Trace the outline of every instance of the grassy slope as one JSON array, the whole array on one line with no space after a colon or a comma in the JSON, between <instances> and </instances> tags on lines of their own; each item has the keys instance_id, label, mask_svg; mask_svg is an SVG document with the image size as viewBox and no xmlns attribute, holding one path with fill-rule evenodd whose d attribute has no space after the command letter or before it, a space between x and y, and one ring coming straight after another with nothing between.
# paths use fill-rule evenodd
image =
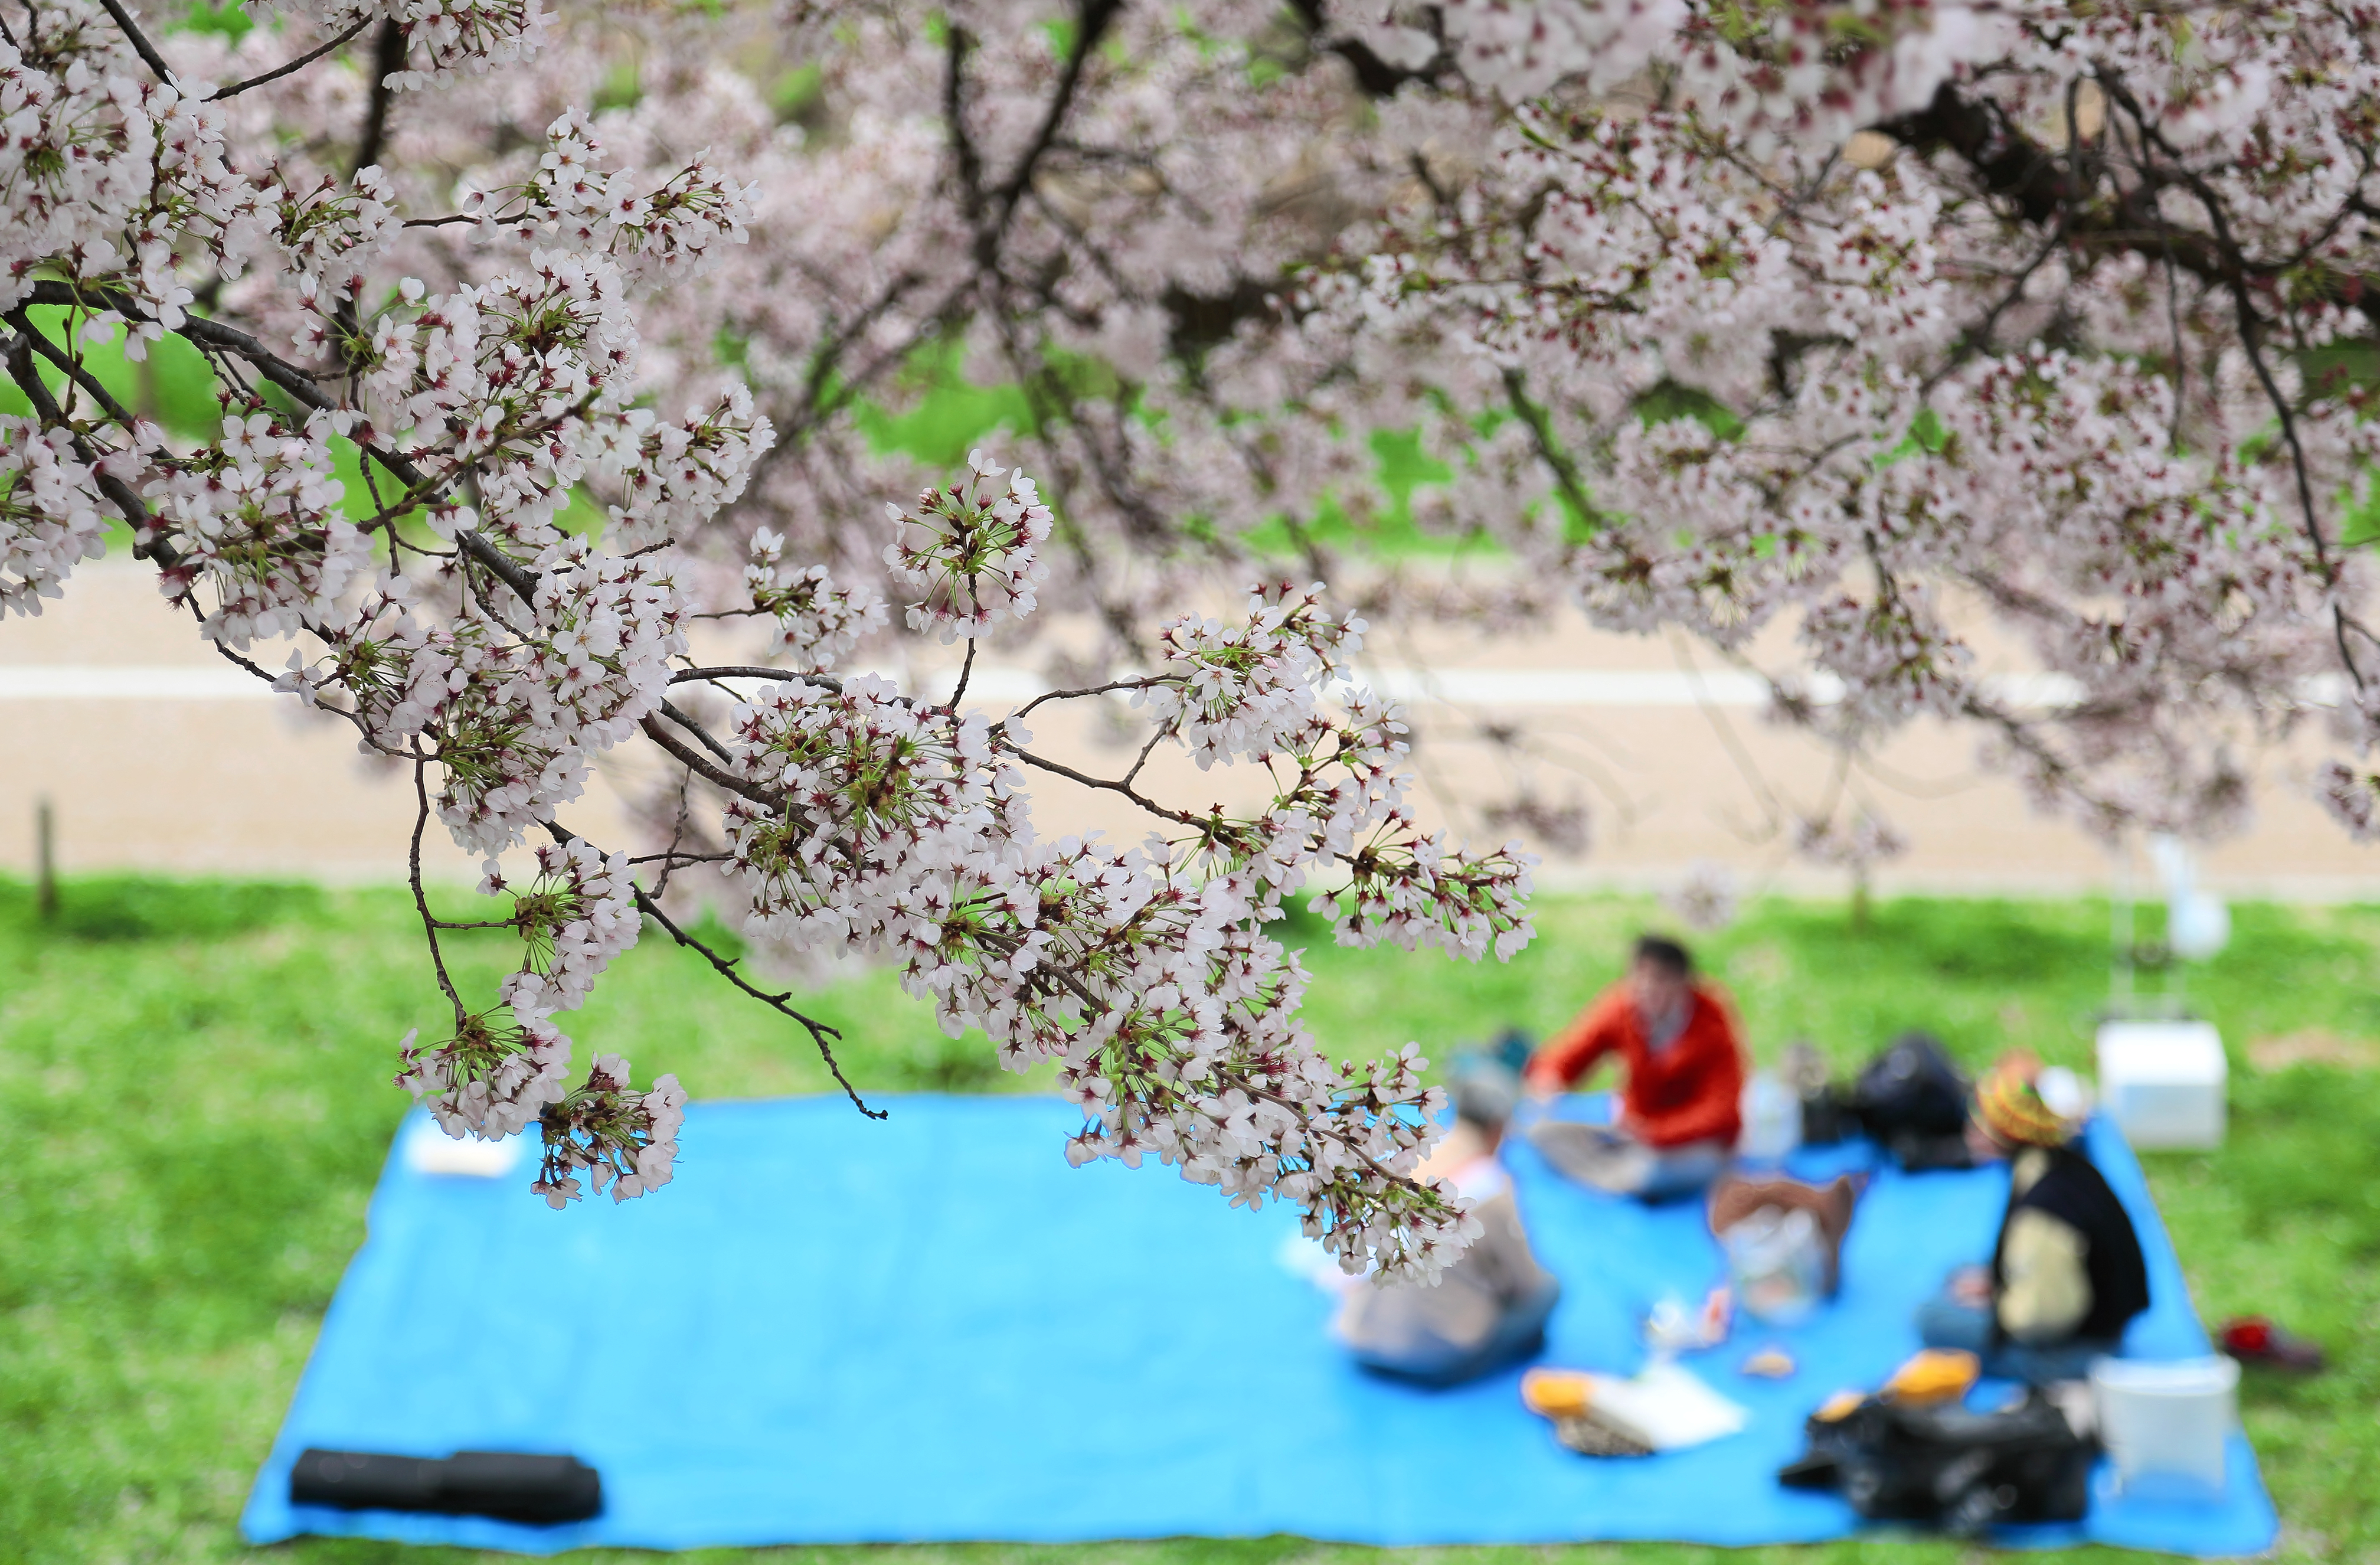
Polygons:
<instances>
[{"instance_id":1,"label":"grassy slope","mask_svg":"<svg viewBox=\"0 0 2380 1565\"><path fill-rule=\"evenodd\" d=\"M433 1014L402 898L391 892L70 883L63 928L38 927L23 888L0 883L0 1559L34 1561L238 1559L233 1521L348 1255L403 1097L387 1087L394 1039ZM2234 1134L2221 1155L2152 1157L2149 1169L2205 1312L2268 1308L2328 1341L2339 1361L2331 1375L2303 1385L2251 1387L2246 1413L2289 1527L2291 1550L2356 1559L2380 1549L2380 1520L2368 1498L2380 1481L2380 1352L2359 1335L2380 1301L2380 1105L2371 1077L2307 1065L2264 1076L2235 1058ZM1901 903L1856 933L1834 907L1769 904L1707 947L1765 1054L1805 1035L1848 1063L1901 1025L1932 1025L1971 1058L2014 1040L2077 1064L2104 981L2105 911L2087 904ZM1509 968L1318 949L1310 1018L1339 1052L1418 1037L1435 1051L1510 1020L1542 1030L1614 973L1620 943L1647 910L1626 900L1548 900L1536 947ZM574 1035L714 1097L820 1090L825 1074L783 1031L650 940L620 966ZM2232 1042L2306 1027L2380 1037L2380 911L2249 909L2196 996ZM817 995L815 1007L852 1034L844 1057L863 1086L1007 1088L976 1040L948 1043L880 973ZM1101 1547L783 1550L737 1559L928 1561L1346 1559L1366 1552L1280 1539ZM1634 1546L1545 1551L1427 1550L1428 1558L1686 1560L1718 1551ZM1764 1552L1794 1561L1958 1558L1949 1547L1893 1542ZM265 1556L322 1561L461 1559L438 1552L309 1540ZM488 982L504 954L492 936L458 964Z\"/></svg>"}]
</instances>

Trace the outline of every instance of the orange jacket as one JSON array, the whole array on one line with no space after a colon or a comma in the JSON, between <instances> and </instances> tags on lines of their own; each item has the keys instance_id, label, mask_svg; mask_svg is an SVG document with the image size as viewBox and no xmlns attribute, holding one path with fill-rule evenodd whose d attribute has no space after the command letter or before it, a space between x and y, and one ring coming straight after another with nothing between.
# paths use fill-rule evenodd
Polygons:
<instances>
[{"instance_id":1,"label":"orange jacket","mask_svg":"<svg viewBox=\"0 0 2380 1565\"><path fill-rule=\"evenodd\" d=\"M1560 1090L1575 1083L1607 1054L1619 1053L1626 1068L1621 1124L1649 1145L1663 1148L1714 1136L1731 1146L1741 1132L1740 1100L1745 1075L1743 1052L1735 1021L1724 999L1715 989L1697 983L1692 990L1692 1010L1680 1035L1658 1053L1648 1049L1637 1010L1624 983L1613 986L1533 1054L1525 1072L1529 1083Z\"/></svg>"}]
</instances>

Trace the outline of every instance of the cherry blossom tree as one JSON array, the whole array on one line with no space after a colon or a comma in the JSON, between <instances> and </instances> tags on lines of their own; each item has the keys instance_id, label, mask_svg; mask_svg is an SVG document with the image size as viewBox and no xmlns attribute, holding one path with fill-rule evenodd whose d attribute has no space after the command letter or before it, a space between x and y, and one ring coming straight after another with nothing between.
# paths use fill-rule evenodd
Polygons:
<instances>
[{"instance_id":1,"label":"cherry blossom tree","mask_svg":"<svg viewBox=\"0 0 2380 1565\"><path fill-rule=\"evenodd\" d=\"M2101 832L2234 831L2251 805L2247 754L2292 739L2330 752L2309 783L2359 837L2373 832L2372 468L2374 15L2368 6L1533 3L1145 7L1085 4L821 12L799 46L820 65L813 132L769 187L850 216L754 253L829 285L827 293L742 287L756 391L784 432L754 503L832 528L843 476L867 467L844 413L929 342L964 342L974 373L1024 388L1038 467L1063 479L1068 526L1056 564L1097 601L1127 665L1149 608L1281 538L1377 625L1461 621L1505 633L1576 612L1613 631L1683 630L1739 661L1774 627L1795 649L1768 664L1776 717L1856 758L1920 717L1964 722L2039 801ZM1386 510L1371 441L1413 434L1447 476L1416 497L1421 523L1488 557L1484 569L1421 572L1364 556L1362 521ZM1863 872L1899 835L1849 798L1787 829L1807 856ZM1552 826L1526 798L1503 818Z\"/></svg>"},{"instance_id":2,"label":"cherry blossom tree","mask_svg":"<svg viewBox=\"0 0 2380 1565\"><path fill-rule=\"evenodd\" d=\"M560 1021L646 927L686 945L832 1055L833 1034L689 931L689 887L782 949L891 960L953 1031L979 1025L1011 1066L1050 1061L1087 1118L1071 1157L1158 1158L1243 1201L1290 1200L1351 1269L1427 1276L1467 1237L1460 1202L1415 1172L1439 1104L1415 1052L1334 1066L1296 1022L1305 973L1269 928L1291 897L1313 899L1342 940L1504 955L1529 938L1520 845L1467 855L1406 802L1407 726L1354 664L1368 631L1416 623L1684 632L1769 677L1775 714L1854 758L1922 717L1970 723L2041 800L2102 830L2227 831L2251 804L2244 751L2292 736L2326 748L2313 785L2356 836L2380 832L2380 647L2369 624L2380 10L2353 5L1721 3L1717 0L1220 0L567 7L395 0L261 10L243 37L100 0L0 0L0 322L24 413L0 421L0 610L36 613L120 528L205 640L411 772L416 902L448 1022L406 1041L400 1076L457 1135L541 1134L540 1194L636 1195L667 1181L684 1094L605 1055L577 1077ZM952 376L1014 389L1012 443L1051 492L981 455L933 472L870 438L871 424ZM566 823L593 760L634 751L664 775L647 842L597 847ZM193 355L217 389L219 419L168 429L110 391L92 356ZM1138 734L1128 767L1098 776L1037 749L1026 722L1043 702L1119 705ZM1149 819L1142 848L1036 834L1035 778L1115 793ZM1391 510L1379 443L1410 442L1434 466L1412 509L1458 562L1423 568L1370 544ZM1263 780L1255 809L1186 808L1141 782L1160 746ZM434 916L419 867L431 819L488 863L486 920ZM947 699L837 667L915 637L965 646ZM1043 646L1051 691L1014 710L966 700L978 649ZM474 924L514 930L525 957L496 995L461 993L440 940ZM1797 823L1803 851L1860 872L1898 841L1888 822L1852 808ZM1498 819L1584 840L1581 822L1525 797ZM698 626L747 637L747 662L698 659ZM2022 678L1980 672L2005 647L2030 660Z\"/></svg>"},{"instance_id":3,"label":"cherry blossom tree","mask_svg":"<svg viewBox=\"0 0 2380 1565\"><path fill-rule=\"evenodd\" d=\"M878 595L790 557L783 535L753 528L742 572L710 581L688 547L717 531L777 435L740 379L645 361L644 319L684 327L666 301L747 241L756 192L701 151L644 169L610 164L585 116L565 108L519 158L463 170L440 201L419 162L387 170L418 93L489 109L501 71L544 54L552 19L519 6L291 13L273 34L286 61L256 70L206 38L151 30L115 0L29 0L0 36L7 365L30 415L6 419L5 605L36 613L118 521L205 642L409 769L418 803L411 884L450 1025L404 1040L400 1076L452 1135L540 1134L539 1192L558 1207L591 1189L626 1200L669 1182L686 1094L672 1076L640 1091L616 1055L575 1078L563 1019L649 922L807 1029L831 1066L832 1033L690 934L662 904L671 871L707 863L741 888L753 930L799 948L888 956L953 1034L980 1025L1014 1067L1050 1061L1087 1119L1068 1155L1160 1159L1249 1205L1287 1199L1351 1269L1430 1276L1472 1231L1460 1201L1414 1171L1441 1101L1411 1046L1376 1063L1331 1065L1295 1019L1305 974L1265 927L1323 870L1341 940L1505 955L1526 940L1527 860L1510 850L1463 857L1402 804L1401 720L1346 677L1366 626L1309 591L1261 585L1230 618L1182 613L1154 629L1144 672L987 719L958 689L940 704L832 665L889 616ZM1054 518L1032 481L981 456L868 529L909 630L968 640L1033 614ZM1128 689L1160 743L1272 777L1270 803L1250 818L1171 808L1123 778L1091 779L1029 749L1032 707ZM718 797L713 851L605 852L565 824L593 758L643 744ZM217 385L218 426L177 435L121 404L88 360L120 333L136 361L171 339L199 355ZM1062 771L1142 805L1160 828L1144 849L1036 835L1023 770ZM491 918L434 916L421 879L421 842L432 819L486 861ZM441 940L464 928L510 928L525 955L494 995L466 995L446 970ZM762 663L705 667L690 652L696 615L755 621ZM716 728L671 699L688 686L734 692ZM354 140L324 134L352 90ZM571 506L599 507L600 528L562 527Z\"/></svg>"}]
</instances>

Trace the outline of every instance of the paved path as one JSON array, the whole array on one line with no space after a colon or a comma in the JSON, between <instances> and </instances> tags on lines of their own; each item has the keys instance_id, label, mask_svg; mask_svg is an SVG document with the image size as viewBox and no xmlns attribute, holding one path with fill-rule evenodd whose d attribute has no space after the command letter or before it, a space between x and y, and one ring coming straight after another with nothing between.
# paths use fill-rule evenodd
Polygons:
<instances>
[{"instance_id":1,"label":"paved path","mask_svg":"<svg viewBox=\"0 0 2380 1565\"><path fill-rule=\"evenodd\" d=\"M1911 846L1879 879L1882 888L2070 890L2106 885L2110 859L2075 827L2032 814L2012 784L1976 770L1973 735L1931 723L1911 731L1870 769L1843 779L1825 747L1764 722L1758 681L1711 663L1687 664L1670 643L1574 629L1554 637L1491 644L1449 637L1421 647L1374 645L1376 682L1414 707L1424 810L1436 816L1528 788L1548 804L1585 806L1592 845L1583 857L1548 853L1548 881L1670 886L1704 858L1730 866L1747 887L1839 888L1840 875L1794 867L1788 821L1846 786L1888 817ZM7 744L0 770L0 869L30 870L35 799L52 799L63 867L298 874L347 881L401 876L413 805L401 772L358 755L344 724L305 713L214 657L163 603L142 570L115 561L84 570L40 619L0 621L0 716ZM2208 879L2226 892L2329 898L2380 895L2380 852L2349 844L2285 779L2303 760L2273 755L2256 829L2207 855ZM1046 707L1033 718L1037 747L1087 770L1114 771L1129 761L1114 721ZM1046 832L1098 831L1135 842L1146 829L1125 802L1058 782L1043 796L1038 816ZM1193 807L1247 800L1257 784L1246 768L1204 772L1176 760L1149 767L1150 791ZM631 840L620 793L640 780L611 765L568 818L599 840ZM978 671L970 694L995 707L1026 698L1041 686L1026 668L994 661ZM440 834L430 859L442 875L465 876L471 867ZM2003 690L2014 699L2047 698L2020 676ZM1497 728L1517 735L1518 747L1482 739Z\"/></svg>"}]
</instances>

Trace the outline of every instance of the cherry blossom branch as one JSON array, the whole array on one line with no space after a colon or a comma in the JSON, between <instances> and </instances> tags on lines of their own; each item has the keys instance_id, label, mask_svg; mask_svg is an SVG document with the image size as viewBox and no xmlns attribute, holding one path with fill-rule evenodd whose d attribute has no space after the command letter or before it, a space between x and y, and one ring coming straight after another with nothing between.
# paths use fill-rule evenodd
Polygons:
<instances>
[{"instance_id":1,"label":"cherry blossom branch","mask_svg":"<svg viewBox=\"0 0 2380 1565\"><path fill-rule=\"evenodd\" d=\"M446 970L438 937L437 925L428 907L421 864L421 842L431 810L426 782L427 756L416 754L413 770L418 812L411 834L408 855L408 880L431 957L437 983L453 1006L458 1029L468 1014Z\"/></svg>"},{"instance_id":2,"label":"cherry blossom branch","mask_svg":"<svg viewBox=\"0 0 2380 1565\"><path fill-rule=\"evenodd\" d=\"M1548 412L1527 396L1525 376L1517 367L1507 367L1500 373L1509 406L1530 432L1536 451L1555 477L1561 492L1584 525L1597 526L1601 516L1584 488L1575 464L1554 438Z\"/></svg>"},{"instance_id":3,"label":"cherry blossom branch","mask_svg":"<svg viewBox=\"0 0 2380 1565\"><path fill-rule=\"evenodd\" d=\"M973 637L967 637L962 668L952 695L941 709L947 712L955 712L965 693L972 673L977 649L977 640Z\"/></svg>"},{"instance_id":4,"label":"cherry blossom branch","mask_svg":"<svg viewBox=\"0 0 2380 1565\"><path fill-rule=\"evenodd\" d=\"M690 734L723 764L732 764L734 758L726 747L715 738L702 723L670 702L664 700L659 703L660 713Z\"/></svg>"},{"instance_id":5,"label":"cherry blossom branch","mask_svg":"<svg viewBox=\"0 0 2380 1565\"><path fill-rule=\"evenodd\" d=\"M1284 1110L1298 1121L1305 1134L1332 1141L1352 1155L1363 1167L1386 1183L1423 1197L1434 1205L1443 1203L1444 1194L1409 1175L1402 1174L1378 1162L1358 1144L1316 1122L1308 1105L1262 1086L1253 1074L1226 1066L1213 1067L1218 1097L1233 1090ZM1047 961L1035 964L1038 977L1053 980L1094 1014L1112 1010L1111 1003L1103 1000L1083 975L1067 965ZM1179 1090L1160 1075L1151 1075L1146 1085L1161 1096L1181 1098ZM986 932L986 943L1014 957L1019 946ZM1216 1117L1193 1105L1191 1110L1213 1121Z\"/></svg>"},{"instance_id":6,"label":"cherry blossom branch","mask_svg":"<svg viewBox=\"0 0 2380 1565\"><path fill-rule=\"evenodd\" d=\"M994 232L1005 229L1015 212L1019 198L1032 183L1037 166L1054 141L1076 99L1087 64L1105 40L1108 30L1123 9L1123 0L1077 0L1073 40L1057 88L1051 96L1035 133L997 196L999 210L994 220Z\"/></svg>"},{"instance_id":7,"label":"cherry blossom branch","mask_svg":"<svg viewBox=\"0 0 2380 1565\"><path fill-rule=\"evenodd\" d=\"M21 307L1 317L14 329L18 336L30 345L34 353L46 359L64 373L119 426L128 431L135 425L133 417L78 359L60 349L33 325L26 309Z\"/></svg>"},{"instance_id":8,"label":"cherry blossom branch","mask_svg":"<svg viewBox=\"0 0 2380 1565\"><path fill-rule=\"evenodd\" d=\"M771 993L754 986L739 972L739 959L726 957L673 920L657 900L641 887L633 887L635 904L643 916L652 919L679 945L702 956L718 974L738 989L801 1025L808 1031L826 1067L856 1109L869 1119L888 1119L888 1111L870 1109L846 1077L833 1053L831 1041L843 1038L840 1030L806 1014L791 1005L792 990ZM558 842L565 844L585 840L556 822L548 822L545 830Z\"/></svg>"},{"instance_id":9,"label":"cherry blossom branch","mask_svg":"<svg viewBox=\"0 0 2380 1565\"><path fill-rule=\"evenodd\" d=\"M310 409L336 410L338 402L321 391L314 379L241 330L191 315L172 330L195 344L226 349L255 366L261 374ZM535 598L537 576L473 529L459 530L455 542L527 603ZM412 490L427 495L447 486L425 475L408 456L372 443L358 442L359 447ZM88 303L65 284L36 283L30 296L33 303L85 308ZM150 319L138 307L117 296L102 295L100 303L137 321Z\"/></svg>"},{"instance_id":10,"label":"cherry blossom branch","mask_svg":"<svg viewBox=\"0 0 2380 1565\"><path fill-rule=\"evenodd\" d=\"M743 678L800 683L837 691L843 688L843 680L832 675L803 672L791 672L765 665L724 665L698 667L674 671L669 678L672 685L692 682L713 682L733 678Z\"/></svg>"},{"instance_id":11,"label":"cherry blossom branch","mask_svg":"<svg viewBox=\"0 0 2380 1565\"><path fill-rule=\"evenodd\" d=\"M1047 691L1034 698L1003 722L1020 722L1039 705L1047 701L1074 699L1126 690L1144 690L1166 685L1179 685L1182 675L1151 675L1122 678L1085 688Z\"/></svg>"},{"instance_id":12,"label":"cherry blossom branch","mask_svg":"<svg viewBox=\"0 0 2380 1565\"><path fill-rule=\"evenodd\" d=\"M2284 440L2291 455L2292 471L2304 530L2325 584L2335 586L2338 573L2317 516L2307 457L2298 432L2296 410L2281 391L2265 358L2263 342L2265 321L2253 304L2246 283L2244 255L2234 240L2226 206L2202 177L2184 167L2177 152L2148 119L2135 97L2119 79L2109 75L2102 79L2103 91L2131 116L2144 145L2157 148L2180 172L2181 180L2197 196L2215 230L2215 241L2226 252L2241 260L2226 282L2233 299L2242 348L2278 420ZM2341 661L2359 692L2366 682L2350 645L2346 607L2334 601L2330 606L2336 644Z\"/></svg>"},{"instance_id":13,"label":"cherry blossom branch","mask_svg":"<svg viewBox=\"0 0 2380 1565\"><path fill-rule=\"evenodd\" d=\"M1100 779L1012 745L1002 745L1002 750L1031 767L1061 776L1087 787L1118 793L1148 813L1202 831L1209 823L1208 819L1169 808L1131 787L1127 782Z\"/></svg>"},{"instance_id":14,"label":"cherry blossom branch","mask_svg":"<svg viewBox=\"0 0 2380 1565\"><path fill-rule=\"evenodd\" d=\"M689 820L692 800L692 771L680 772L676 792L677 807L667 847L662 855L631 857L630 864L653 862L657 857L662 867L650 893L657 900L666 896L671 877L683 863L706 862L729 862L729 855L681 855L680 848Z\"/></svg>"},{"instance_id":15,"label":"cherry blossom branch","mask_svg":"<svg viewBox=\"0 0 2380 1565\"><path fill-rule=\"evenodd\" d=\"M2152 194L2159 180L2145 180L2140 193L2119 192L2110 216L2089 212L2087 191L2078 188L2060 161L2010 123L1996 103L1969 97L1946 81L1926 109L1877 122L1874 128L1917 151L1948 148L1976 172L1987 192L2012 200L2025 220L2046 226L2063 219L2075 241L2131 250L2161 260L2169 248L2177 264L2209 280L2232 285L2250 275L2270 277L2286 269L2280 265L2260 265L2219 240L2180 229L2156 215L2153 200L2143 205L2141 194ZM2349 308L2364 308L2380 288L2380 276L2351 275L2324 283L2324 296ZM2096 79L2112 100L2121 103L2130 95L2119 79L2103 73Z\"/></svg>"},{"instance_id":16,"label":"cherry blossom branch","mask_svg":"<svg viewBox=\"0 0 2380 1565\"><path fill-rule=\"evenodd\" d=\"M781 795L726 771L699 752L686 746L649 716L642 720L639 726L648 736L680 762L719 788L772 809L782 805Z\"/></svg>"},{"instance_id":17,"label":"cherry blossom branch","mask_svg":"<svg viewBox=\"0 0 2380 1565\"><path fill-rule=\"evenodd\" d=\"M101 0L101 4L114 20L140 57L162 84L176 85L176 79L154 46L145 35L120 0Z\"/></svg>"},{"instance_id":18,"label":"cherry blossom branch","mask_svg":"<svg viewBox=\"0 0 2380 1565\"><path fill-rule=\"evenodd\" d=\"M205 101L213 102L226 99L288 76L334 52L354 39L370 24L373 15L368 11L343 32L302 55L273 69L216 91Z\"/></svg>"},{"instance_id":19,"label":"cherry blossom branch","mask_svg":"<svg viewBox=\"0 0 2380 1565\"><path fill-rule=\"evenodd\" d=\"M72 445L85 463L95 468L97 488L115 504L136 536L148 530L150 516L145 503L120 479L99 467L89 443L51 395L30 362L40 334L11 333L8 358L11 377L45 425L67 430ZM154 540L148 544L135 546L169 566L174 557L171 550Z\"/></svg>"}]
</instances>

